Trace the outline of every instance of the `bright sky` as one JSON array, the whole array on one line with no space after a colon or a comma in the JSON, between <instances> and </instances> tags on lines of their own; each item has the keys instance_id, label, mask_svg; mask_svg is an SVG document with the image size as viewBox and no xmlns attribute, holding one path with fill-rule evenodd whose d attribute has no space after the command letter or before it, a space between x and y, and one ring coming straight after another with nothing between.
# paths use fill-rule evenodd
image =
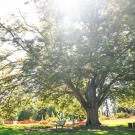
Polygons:
<instances>
[{"instance_id":1,"label":"bright sky","mask_svg":"<svg viewBox=\"0 0 135 135\"><path fill-rule=\"evenodd\" d=\"M24 4L24 0L0 0L0 16L3 16L4 18L4 16L13 12L17 11L17 9L21 7L21 9L24 5L23 2Z\"/></svg>"},{"instance_id":2,"label":"bright sky","mask_svg":"<svg viewBox=\"0 0 135 135\"><path fill-rule=\"evenodd\" d=\"M6 19L9 15L14 14L18 15L19 16L20 16L19 11L19 9L24 16L25 16L27 12L27 21L31 23L33 22L37 22L37 18L36 13L34 9L34 4L31 2L28 3L30 4L25 4L29 1L31 0L0 0L0 17Z\"/></svg>"},{"instance_id":3,"label":"bright sky","mask_svg":"<svg viewBox=\"0 0 135 135\"><path fill-rule=\"evenodd\" d=\"M33 24L34 21L34 23L38 22L37 19L38 21L35 10L34 9L34 4L33 6L32 2L28 4L26 4L28 0L0 0L0 17L2 21L6 21L4 20L9 19L10 15L13 14L14 14L21 18L21 16L19 12L20 9L21 14L25 17L28 23ZM15 54L11 57L9 57L10 60L15 61L17 59L22 58L25 54L26 53L22 51L20 52L19 52ZM8 49L12 50L15 48L12 46L8 46L10 45L2 44L4 45L0 46L0 51L3 50L8 50ZM27 17L26 15L27 13Z\"/></svg>"},{"instance_id":4,"label":"bright sky","mask_svg":"<svg viewBox=\"0 0 135 135\"><path fill-rule=\"evenodd\" d=\"M34 3L35 2L30 2L33 0L0 0L0 17L2 21L8 19L11 14L13 14L17 15L18 18L19 16L21 20L22 18L19 12L19 10L25 19L26 19L27 23L32 24L38 24L38 19L35 8ZM70 19L69 21L70 16L77 16L78 12L78 9L77 4L78 0L55 0L55 5L58 9L63 15L65 21L62 23L66 26L70 25ZM0 47L0 51L1 50L9 48L8 49L10 48L5 45L2 47L4 48ZM16 56L20 57L22 56L21 53L17 54Z\"/></svg>"}]
</instances>

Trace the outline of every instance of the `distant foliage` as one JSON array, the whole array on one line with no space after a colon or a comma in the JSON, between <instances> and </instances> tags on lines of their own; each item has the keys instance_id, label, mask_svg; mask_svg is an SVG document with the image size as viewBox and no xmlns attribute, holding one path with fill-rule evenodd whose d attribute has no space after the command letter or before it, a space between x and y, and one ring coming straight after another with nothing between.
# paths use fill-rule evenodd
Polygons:
<instances>
[{"instance_id":1,"label":"distant foliage","mask_svg":"<svg viewBox=\"0 0 135 135\"><path fill-rule=\"evenodd\" d=\"M120 113L116 113L115 117L118 118L124 118L128 116L128 114L123 112L118 112Z\"/></svg>"},{"instance_id":2,"label":"distant foliage","mask_svg":"<svg viewBox=\"0 0 135 135\"><path fill-rule=\"evenodd\" d=\"M20 116L19 114L18 119L20 121L25 120L29 120L32 115L33 114L29 111L23 110L25 111L20 112Z\"/></svg>"}]
</instances>

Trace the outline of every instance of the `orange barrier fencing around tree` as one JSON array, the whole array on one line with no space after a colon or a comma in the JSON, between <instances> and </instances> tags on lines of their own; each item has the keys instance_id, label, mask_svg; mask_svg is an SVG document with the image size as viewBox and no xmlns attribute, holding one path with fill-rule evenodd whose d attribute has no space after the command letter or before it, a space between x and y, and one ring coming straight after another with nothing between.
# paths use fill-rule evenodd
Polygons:
<instances>
[{"instance_id":1,"label":"orange barrier fencing around tree","mask_svg":"<svg viewBox=\"0 0 135 135\"><path fill-rule=\"evenodd\" d=\"M30 120L18 121L8 120L4 120L4 124L39 124L46 125L50 123L51 122L45 121L38 121ZM85 125L85 121L79 121L71 122L73 121L69 122L66 122L64 126L68 126L81 125Z\"/></svg>"},{"instance_id":2,"label":"orange barrier fencing around tree","mask_svg":"<svg viewBox=\"0 0 135 135\"><path fill-rule=\"evenodd\" d=\"M4 124L13 124L13 120L4 120Z\"/></svg>"}]
</instances>

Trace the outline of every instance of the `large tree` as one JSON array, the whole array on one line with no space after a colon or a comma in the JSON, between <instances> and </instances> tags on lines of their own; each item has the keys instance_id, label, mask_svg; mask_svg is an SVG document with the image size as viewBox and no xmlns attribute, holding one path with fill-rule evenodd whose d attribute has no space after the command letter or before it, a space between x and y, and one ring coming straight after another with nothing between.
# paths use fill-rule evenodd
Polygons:
<instances>
[{"instance_id":1,"label":"large tree","mask_svg":"<svg viewBox=\"0 0 135 135\"><path fill-rule=\"evenodd\" d=\"M68 26L64 26L66 18L63 18L63 14L55 7L55 1L43 1L44 5L42 9L41 24L40 28L28 25L24 19L24 22L33 34L33 39L25 40L25 36L20 35L20 31L14 28L1 24L2 29L6 30L15 44L24 49L27 53L28 58L22 63L24 64L22 69L29 79L27 86L28 90L35 92L42 96L47 94L52 96L57 95L70 94L74 95L86 112L87 114L87 125L95 126L99 126L100 123L98 119L98 109L103 102L115 89L121 80L134 74L135 50L134 16L134 1L130 0L106 1L108 0L92 2L88 0L84 1L80 0L78 4L79 10L78 16L74 16L70 15L66 21L69 21Z\"/></svg>"}]
</instances>

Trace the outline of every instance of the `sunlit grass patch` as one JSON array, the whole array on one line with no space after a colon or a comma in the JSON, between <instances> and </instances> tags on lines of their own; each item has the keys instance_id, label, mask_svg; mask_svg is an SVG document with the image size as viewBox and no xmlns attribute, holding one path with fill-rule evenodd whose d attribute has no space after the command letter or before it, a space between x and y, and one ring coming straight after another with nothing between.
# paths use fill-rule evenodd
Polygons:
<instances>
[{"instance_id":1,"label":"sunlit grass patch","mask_svg":"<svg viewBox=\"0 0 135 135\"><path fill-rule=\"evenodd\" d=\"M102 121L102 124L106 126L113 127L128 127L128 123L130 123L135 122L135 119L116 119L114 120L106 120Z\"/></svg>"},{"instance_id":2,"label":"sunlit grass patch","mask_svg":"<svg viewBox=\"0 0 135 135\"><path fill-rule=\"evenodd\" d=\"M109 133L106 131L98 131L94 133L99 134L103 135Z\"/></svg>"}]
</instances>

